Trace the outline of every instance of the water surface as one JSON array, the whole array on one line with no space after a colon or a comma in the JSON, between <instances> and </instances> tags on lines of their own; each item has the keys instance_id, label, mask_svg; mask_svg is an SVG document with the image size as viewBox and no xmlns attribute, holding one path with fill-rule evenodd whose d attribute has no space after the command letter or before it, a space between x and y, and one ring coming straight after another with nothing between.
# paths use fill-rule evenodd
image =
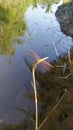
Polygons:
<instances>
[{"instance_id":1,"label":"water surface","mask_svg":"<svg viewBox=\"0 0 73 130\"><path fill-rule=\"evenodd\" d=\"M73 42L71 37L67 36L61 32L60 26L55 15L58 6L62 4L63 2L58 0L58 2L52 1L54 2L49 2L50 5L48 7L48 3L43 2L37 2L34 4L30 3L26 3L25 8L21 13L23 14L22 17L22 24L19 20L19 24L18 26L17 22L16 25L12 23L13 18L11 16L9 25L7 24L3 26L1 26L3 29L3 33L0 34L0 42L1 40L0 47L0 121L2 118L5 123L14 123L23 120L25 116L15 109L15 107L19 107L23 108L28 111L32 111L34 107L34 104L32 100L27 97L27 93L28 93L33 90L32 89L31 85L32 75L24 59L26 59L29 63L33 61L32 59L33 59L30 55L31 50L35 51L41 58L48 56L50 58L46 61L52 61L56 59L58 59L57 58L53 44L54 41L59 54L59 55L63 55L65 53L73 46ZM23 29L23 22L25 23L25 27ZM20 25L21 30L18 30ZM20 17L16 19L20 19ZM12 27L11 29L11 25L13 25Z\"/></svg>"}]
</instances>

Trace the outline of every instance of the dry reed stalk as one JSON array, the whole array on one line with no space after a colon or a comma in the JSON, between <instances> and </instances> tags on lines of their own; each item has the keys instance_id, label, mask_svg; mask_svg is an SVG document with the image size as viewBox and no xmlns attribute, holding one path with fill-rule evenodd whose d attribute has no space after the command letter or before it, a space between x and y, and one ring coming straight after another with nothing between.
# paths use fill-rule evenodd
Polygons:
<instances>
[{"instance_id":1,"label":"dry reed stalk","mask_svg":"<svg viewBox=\"0 0 73 130\"><path fill-rule=\"evenodd\" d=\"M38 130L40 130L41 127L42 129L42 127L48 119L58 106L64 97L67 92L67 90L66 88L64 93L60 98L57 103L53 108L50 113L44 120L39 127Z\"/></svg>"},{"instance_id":2,"label":"dry reed stalk","mask_svg":"<svg viewBox=\"0 0 73 130\"><path fill-rule=\"evenodd\" d=\"M54 41L53 40L53 44L57 57L59 57L59 54Z\"/></svg>"},{"instance_id":3,"label":"dry reed stalk","mask_svg":"<svg viewBox=\"0 0 73 130\"><path fill-rule=\"evenodd\" d=\"M66 76L62 77L60 76L56 78L66 79L70 77L73 73L72 71L71 73L70 73Z\"/></svg>"},{"instance_id":4,"label":"dry reed stalk","mask_svg":"<svg viewBox=\"0 0 73 130\"><path fill-rule=\"evenodd\" d=\"M35 75L35 70L38 64L42 62L48 58L49 57L45 57L45 58L37 60L33 63L32 70L33 81L33 85L35 97L35 107L36 115L35 113L36 119L35 126L35 130L38 130L38 105L37 92L36 86Z\"/></svg>"}]
</instances>

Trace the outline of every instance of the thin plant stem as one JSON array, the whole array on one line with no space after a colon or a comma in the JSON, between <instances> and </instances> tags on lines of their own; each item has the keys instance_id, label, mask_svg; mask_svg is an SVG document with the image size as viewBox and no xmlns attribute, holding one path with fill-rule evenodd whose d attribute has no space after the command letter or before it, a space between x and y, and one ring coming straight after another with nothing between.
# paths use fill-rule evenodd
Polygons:
<instances>
[{"instance_id":1,"label":"thin plant stem","mask_svg":"<svg viewBox=\"0 0 73 130\"><path fill-rule=\"evenodd\" d=\"M70 65L72 66L72 63L70 54L70 50L68 50L68 54L69 60Z\"/></svg>"},{"instance_id":2,"label":"thin plant stem","mask_svg":"<svg viewBox=\"0 0 73 130\"><path fill-rule=\"evenodd\" d=\"M58 106L64 97L67 92L67 89L65 89L65 91L63 95L61 97L53 108L50 113L44 120L39 127L38 130L40 130L45 123L48 119Z\"/></svg>"},{"instance_id":3,"label":"thin plant stem","mask_svg":"<svg viewBox=\"0 0 73 130\"><path fill-rule=\"evenodd\" d=\"M37 92L36 86L35 75L35 70L38 64L42 62L48 58L49 57L44 57L46 58L36 60L33 64L32 71L33 81L33 85L35 97L35 107L36 115L35 113L36 118L35 123L35 130L38 130L38 105Z\"/></svg>"},{"instance_id":4,"label":"thin plant stem","mask_svg":"<svg viewBox=\"0 0 73 130\"><path fill-rule=\"evenodd\" d=\"M54 41L53 40L53 44L57 57L59 57L59 54Z\"/></svg>"},{"instance_id":5,"label":"thin plant stem","mask_svg":"<svg viewBox=\"0 0 73 130\"><path fill-rule=\"evenodd\" d=\"M38 130L38 106L37 101L38 103L37 98L37 92L36 88L35 75L35 71L36 65L34 65L32 69L33 79L33 84L35 97L35 107L36 113L36 117L35 130Z\"/></svg>"}]
</instances>

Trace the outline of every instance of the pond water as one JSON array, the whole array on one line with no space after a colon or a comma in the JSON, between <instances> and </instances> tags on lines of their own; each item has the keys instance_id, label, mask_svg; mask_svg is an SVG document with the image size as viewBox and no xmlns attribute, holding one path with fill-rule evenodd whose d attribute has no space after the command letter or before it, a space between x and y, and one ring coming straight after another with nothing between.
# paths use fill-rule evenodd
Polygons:
<instances>
[{"instance_id":1,"label":"pond water","mask_svg":"<svg viewBox=\"0 0 73 130\"><path fill-rule=\"evenodd\" d=\"M0 46L0 120L2 120L6 123L14 123L22 120L24 117L23 113L20 112L16 110L16 107L20 107L23 108L28 111L33 111L34 106L34 102L29 98L27 96L30 91L32 91L31 82L32 78L32 74L25 61L25 59L30 63L34 62L33 61L33 59L30 54L31 50L35 51L41 58L48 56L50 58L46 61L52 61L56 59L58 59L57 58L53 44L54 41L59 54L59 55L63 55L65 53L73 46L73 42L71 37L67 36L61 32L60 26L55 15L55 13L59 5L60 5L64 2L58 0L58 2L55 2L55 0L52 1L54 2L49 2L49 4L44 2L36 2L36 4L28 3L26 4L28 5L23 14L23 21L25 22L26 26L25 30L23 30L23 32L21 35L17 33L15 36L15 30L11 32L8 30L6 30L11 28L7 25L4 26L3 30L5 29L4 35L7 36L6 39L2 36L0 28L0 40L1 41ZM8 44L10 41L11 39L11 43L10 45ZM18 25L14 25L17 26L18 29ZM6 34L9 33L8 35ZM9 35L10 33L10 37Z\"/></svg>"}]
</instances>

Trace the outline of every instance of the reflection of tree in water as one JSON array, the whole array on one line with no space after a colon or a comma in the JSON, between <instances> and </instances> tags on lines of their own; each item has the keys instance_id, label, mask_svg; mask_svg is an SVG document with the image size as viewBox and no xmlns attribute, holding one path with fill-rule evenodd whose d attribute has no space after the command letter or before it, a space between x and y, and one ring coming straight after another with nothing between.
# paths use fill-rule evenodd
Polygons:
<instances>
[{"instance_id":1,"label":"reflection of tree in water","mask_svg":"<svg viewBox=\"0 0 73 130\"><path fill-rule=\"evenodd\" d=\"M24 11L25 9L22 3L22 2L21 0L20 4L13 5L7 6L9 5L3 5L3 2L2 5L0 7L0 54L6 54L13 55L14 53L14 49L13 44L15 41L19 41L18 35L19 36L23 35L24 30L26 29L26 25L24 19L23 21Z\"/></svg>"},{"instance_id":2,"label":"reflection of tree in water","mask_svg":"<svg viewBox=\"0 0 73 130\"><path fill-rule=\"evenodd\" d=\"M55 0L44 0L46 1L42 0L38 1L39 0L29 0L29 2L25 0L25 1L23 0L20 1L18 0L13 1L13 0L8 1L10 0L4 1L6 0L1 0L0 3L1 4L0 7L0 54L7 54L12 55L14 54L14 50L13 43L16 42L20 44L21 42L18 37L19 36L23 35L24 30L26 29L26 25L24 20L23 19L24 13L28 6L32 4L34 6L32 7L37 7L37 3L40 3L42 5L42 9L46 4L47 9L46 7L46 11L48 11ZM59 0L55 1L58 2L59 2Z\"/></svg>"},{"instance_id":3,"label":"reflection of tree in water","mask_svg":"<svg viewBox=\"0 0 73 130\"><path fill-rule=\"evenodd\" d=\"M26 24L24 20L23 21L24 13L25 11L30 4L33 4L33 0L32 1L30 0L29 2L25 0L26 1L22 0L21 1L19 0L14 0L16 1L10 0L6 0L8 1L2 0L0 0L0 5L1 3L0 8L0 54L6 54L13 55L15 50L14 51L13 43L16 42L19 44L22 44L22 42L19 38L18 36L24 35L23 34L26 28Z\"/></svg>"},{"instance_id":4,"label":"reflection of tree in water","mask_svg":"<svg viewBox=\"0 0 73 130\"><path fill-rule=\"evenodd\" d=\"M0 25L2 22L7 23L8 23L8 22L7 13L6 15L7 10L5 10L0 4Z\"/></svg>"},{"instance_id":5,"label":"reflection of tree in water","mask_svg":"<svg viewBox=\"0 0 73 130\"><path fill-rule=\"evenodd\" d=\"M33 7L37 7L37 5L38 3L42 5L42 7L43 9L46 5L46 11L47 13L50 9L51 11L51 7L53 3L57 3L55 4L59 3L60 0L38 0L40 1L36 0L33 0Z\"/></svg>"},{"instance_id":6,"label":"reflection of tree in water","mask_svg":"<svg viewBox=\"0 0 73 130\"><path fill-rule=\"evenodd\" d=\"M25 0L25 1L23 0L20 1L18 0L13 1L13 0L8 1L10 0L4 1L6 0L1 0L0 3L1 4L0 7L0 54L8 54L12 55L10 53L14 54L12 53L14 53L14 48L12 47L13 45L11 44L15 42L13 41L20 43L21 43L21 42L18 37L19 36L23 35L24 30L26 29L26 25L23 19L24 13L28 6L31 4L34 6L32 7L37 7L38 2L40 5L41 3L41 5L43 9L46 5L46 12L48 12L50 10L53 3L57 3L61 0L38 0L40 1L36 0L29 0L29 2ZM67 0L63 1L66 2L66 1Z\"/></svg>"}]
</instances>

